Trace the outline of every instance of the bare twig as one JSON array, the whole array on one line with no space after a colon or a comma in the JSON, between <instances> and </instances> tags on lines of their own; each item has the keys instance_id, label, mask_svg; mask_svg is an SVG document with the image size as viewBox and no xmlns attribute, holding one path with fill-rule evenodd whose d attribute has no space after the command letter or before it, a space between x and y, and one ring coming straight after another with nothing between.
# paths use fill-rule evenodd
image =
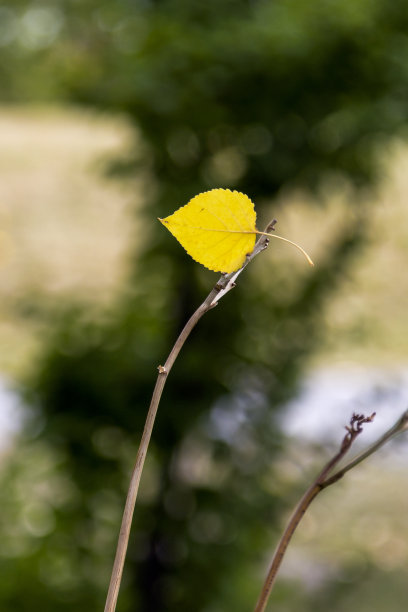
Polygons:
<instances>
[{"instance_id":1,"label":"bare twig","mask_svg":"<svg viewBox=\"0 0 408 612\"><path fill-rule=\"evenodd\" d=\"M297 527L314 498L325 488L337 481L349 470L375 451L398 432L408 428L408 410L399 420L397 424L375 444L370 447L371 451L361 454L358 461L354 460L344 468L331 477L329 475L350 449L355 439L363 430L363 424L373 421L375 413L367 417L363 415L353 414L349 424L346 428L347 432L336 455L327 463L304 494L292 514L274 553L270 567L254 612L264 612L278 572L290 541Z\"/></svg>"},{"instance_id":2,"label":"bare twig","mask_svg":"<svg viewBox=\"0 0 408 612\"><path fill-rule=\"evenodd\" d=\"M406 410L392 427L376 441L364 451L348 463L329 478L327 478L323 484L322 489L332 484L341 478L350 470L363 461L379 449L386 443L398 434L408 430L408 410Z\"/></svg>"},{"instance_id":3,"label":"bare twig","mask_svg":"<svg viewBox=\"0 0 408 612\"><path fill-rule=\"evenodd\" d=\"M247 255L245 262L238 271L222 275L214 288L188 321L176 341L164 365L158 367L158 374L136 459L130 483L124 510L113 568L105 606L105 612L115 612L123 570L135 504L142 472L160 400L167 377L182 347L192 330L203 315L216 306L221 298L234 288L239 275L252 259L267 247L269 243L269 237L262 235L255 245L253 251ZM265 229L266 233L273 231L277 221L273 220Z\"/></svg>"}]
</instances>

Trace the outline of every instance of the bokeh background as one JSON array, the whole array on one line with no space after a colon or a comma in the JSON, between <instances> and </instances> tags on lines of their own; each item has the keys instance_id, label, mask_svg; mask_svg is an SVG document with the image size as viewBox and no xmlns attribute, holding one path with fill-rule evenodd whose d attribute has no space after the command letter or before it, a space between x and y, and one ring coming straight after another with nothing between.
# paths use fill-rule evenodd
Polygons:
<instances>
[{"instance_id":1,"label":"bokeh background","mask_svg":"<svg viewBox=\"0 0 408 612\"><path fill-rule=\"evenodd\" d=\"M4 0L0 8L0 314L0 493L0 611L102 610L109 579L125 495L156 374L183 324L216 282L217 276L194 263L158 221L201 191L221 186L245 191L256 203L260 228L277 216L279 233L301 243L317 263L311 270L296 251L277 241L244 272L237 288L200 322L177 361L166 386L144 472L119 603L118 612L214 612L252 610L280 530L294 503L322 463L336 450L352 411L377 412L377 419L364 436L363 445L382 433L406 407L408 396L407 342L408 338L408 178L408 14L404 0L368 0L205 0ZM408 518L406 442L402 438L318 498L302 524L285 561L269 608L283 611L405 611L407 598Z\"/></svg>"}]
</instances>

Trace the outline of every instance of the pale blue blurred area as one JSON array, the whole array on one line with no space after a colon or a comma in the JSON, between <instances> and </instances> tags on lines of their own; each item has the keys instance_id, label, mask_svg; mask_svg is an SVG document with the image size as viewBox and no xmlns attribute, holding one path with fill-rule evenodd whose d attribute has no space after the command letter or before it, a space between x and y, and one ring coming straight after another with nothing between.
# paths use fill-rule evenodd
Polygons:
<instances>
[{"instance_id":1,"label":"pale blue blurred area","mask_svg":"<svg viewBox=\"0 0 408 612\"><path fill-rule=\"evenodd\" d=\"M375 420L364 428L364 434L360 436L356 446L366 445L379 437L394 424L408 406L408 366L401 365L390 369L383 367L364 367L353 364L317 368L304 378L299 394L281 412L278 418L287 435L316 443L340 441L343 432L353 412L368 415L376 412ZM403 445L400 452L394 455L395 460L401 456ZM407 451L404 457L408 457Z\"/></svg>"},{"instance_id":2,"label":"pale blue blurred area","mask_svg":"<svg viewBox=\"0 0 408 612\"><path fill-rule=\"evenodd\" d=\"M24 417L24 410L20 398L6 379L0 377L0 452L6 450L12 445L16 435L21 429Z\"/></svg>"},{"instance_id":3,"label":"pale blue blurred area","mask_svg":"<svg viewBox=\"0 0 408 612\"><path fill-rule=\"evenodd\" d=\"M348 423L353 412L368 415L376 412L373 422L365 427L364 433L356 443L356 447L370 443L379 437L394 424L408 406L408 365L389 368L362 367L355 364L344 364L317 368L309 372L304 378L297 396L287 404L280 414L275 418L288 437L312 443L335 443L341 440L345 427ZM0 449L10 448L24 421L25 410L18 395L9 382L3 378L0 382ZM239 426L242 415L236 409L227 421L218 414L217 423L218 434L223 431L226 438L234 437ZM404 445L400 445L399 453L391 453L395 461L402 457L408 459L408 443L404 453Z\"/></svg>"}]
</instances>

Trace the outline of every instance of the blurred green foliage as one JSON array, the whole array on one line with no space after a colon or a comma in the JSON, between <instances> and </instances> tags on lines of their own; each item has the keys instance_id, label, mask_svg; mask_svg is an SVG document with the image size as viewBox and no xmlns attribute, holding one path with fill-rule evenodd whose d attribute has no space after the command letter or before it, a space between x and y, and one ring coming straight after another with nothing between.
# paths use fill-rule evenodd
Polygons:
<instances>
[{"instance_id":1,"label":"blurred green foliage","mask_svg":"<svg viewBox=\"0 0 408 612\"><path fill-rule=\"evenodd\" d=\"M0 605L5 610L91 610L103 606L124 496L159 363L163 363L182 325L215 283L214 275L200 270L154 219L168 214L200 191L220 186L240 189L252 197L262 218L277 190L288 185L314 189L329 175L335 183L345 177L360 188L376 178L375 158L385 139L403 127L407 117L408 51L406 3L381 0L317 1L182 0L140 1L69 0L50 3L4 2L0 10L2 100L8 102L62 100L126 114L135 126L135 147L114 164L115 172L138 173L144 178L147 248L135 263L129 285L107 323L89 321L82 309L66 307L24 393L32 411L27 428L28 448L43 449L52 457L51 475L28 479L25 503L39 503L43 530L28 520L26 547L3 554L0 564L8 587L0 587ZM249 269L236 290L200 322L169 378L155 429L141 491L118 610L212 612L250 609L257 596L277 514L285 503L274 489L273 456L283 445L273 413L294 392L302 364L319 340L319 313L363 240L367 210L356 208L314 270L270 267L270 283L261 285ZM12 482L22 480L27 468L18 460ZM11 487L10 504L19 509L24 500Z\"/></svg>"}]
</instances>

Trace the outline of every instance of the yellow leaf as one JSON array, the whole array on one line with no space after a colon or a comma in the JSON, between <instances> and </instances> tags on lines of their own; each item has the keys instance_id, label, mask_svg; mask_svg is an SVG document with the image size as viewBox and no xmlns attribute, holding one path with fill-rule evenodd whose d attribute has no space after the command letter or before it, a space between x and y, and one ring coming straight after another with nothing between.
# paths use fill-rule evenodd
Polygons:
<instances>
[{"instance_id":1,"label":"yellow leaf","mask_svg":"<svg viewBox=\"0 0 408 612\"><path fill-rule=\"evenodd\" d=\"M275 234L265 234L256 229L256 215L252 201L243 193L220 188L199 194L190 200L187 205L180 208L174 213L164 219L159 219L177 239L194 260L212 270L218 272L229 273L239 269L244 263L247 255L253 251L257 235L265 235L282 240L295 246L306 258L310 265L314 264L305 251L298 245L287 239Z\"/></svg>"},{"instance_id":2,"label":"yellow leaf","mask_svg":"<svg viewBox=\"0 0 408 612\"><path fill-rule=\"evenodd\" d=\"M194 260L216 272L231 272L237 270L243 265L246 255L252 252L256 238L256 215L253 203L245 194L225 189L214 189L198 195L191 199L188 204L180 208L170 216L160 220L177 239Z\"/></svg>"}]
</instances>

